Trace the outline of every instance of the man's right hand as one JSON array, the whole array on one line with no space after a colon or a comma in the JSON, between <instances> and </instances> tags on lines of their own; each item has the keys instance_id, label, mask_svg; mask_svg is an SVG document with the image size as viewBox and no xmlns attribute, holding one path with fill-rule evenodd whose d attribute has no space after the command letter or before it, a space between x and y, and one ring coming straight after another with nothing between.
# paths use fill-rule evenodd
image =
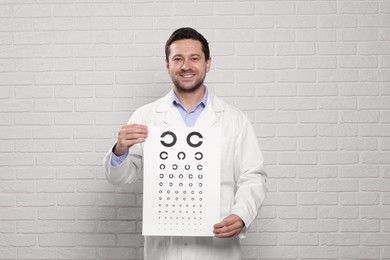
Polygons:
<instances>
[{"instance_id":1,"label":"man's right hand","mask_svg":"<svg viewBox=\"0 0 390 260\"><path fill-rule=\"evenodd\" d=\"M128 124L130 125L125 125L120 128L118 132L118 137L117 142L113 151L116 156L120 156L126 153L129 148L138 143L143 143L147 137L148 135L148 131L147 126L138 124Z\"/></svg>"}]
</instances>

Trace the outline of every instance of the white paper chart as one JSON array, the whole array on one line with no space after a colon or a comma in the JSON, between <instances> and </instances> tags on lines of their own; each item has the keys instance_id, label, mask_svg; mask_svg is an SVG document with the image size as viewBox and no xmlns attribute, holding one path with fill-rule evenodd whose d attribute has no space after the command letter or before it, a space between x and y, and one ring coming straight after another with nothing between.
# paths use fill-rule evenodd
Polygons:
<instances>
[{"instance_id":1,"label":"white paper chart","mask_svg":"<svg viewBox=\"0 0 390 260\"><path fill-rule=\"evenodd\" d=\"M201 129L193 128L184 128L150 127L148 136L144 145L144 182L143 215L143 235L164 236L213 236L213 225L220 222L220 135L220 130L216 128Z\"/></svg>"}]
</instances>

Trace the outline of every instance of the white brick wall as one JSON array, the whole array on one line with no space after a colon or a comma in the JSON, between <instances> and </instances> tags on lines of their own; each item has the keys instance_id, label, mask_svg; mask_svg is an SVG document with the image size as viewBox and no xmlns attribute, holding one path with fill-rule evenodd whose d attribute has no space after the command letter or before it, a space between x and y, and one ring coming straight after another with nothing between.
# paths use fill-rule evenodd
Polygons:
<instances>
[{"instance_id":1,"label":"white brick wall","mask_svg":"<svg viewBox=\"0 0 390 260\"><path fill-rule=\"evenodd\" d=\"M390 2L386 0L336 1L266 1L146 0L142 1L84 0L0 0L0 259L143 259L143 239L141 235L142 180L117 190L105 180L101 159L114 142L118 127L126 122L136 108L161 96L172 87L164 66L164 42L175 28L185 26L196 27L210 42L214 66L207 79L208 86L221 97L243 109L251 118L263 150L269 174L269 194L243 245L242 259L390 259Z\"/></svg>"}]
</instances>

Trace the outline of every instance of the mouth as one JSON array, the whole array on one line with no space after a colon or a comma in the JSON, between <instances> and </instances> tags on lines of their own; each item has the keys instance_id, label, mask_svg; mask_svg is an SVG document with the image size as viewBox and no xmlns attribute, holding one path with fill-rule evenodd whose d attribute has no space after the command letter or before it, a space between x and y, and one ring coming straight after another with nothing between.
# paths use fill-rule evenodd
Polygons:
<instances>
[{"instance_id":1,"label":"mouth","mask_svg":"<svg viewBox=\"0 0 390 260\"><path fill-rule=\"evenodd\" d=\"M196 76L195 75L194 73L183 73L185 74L180 74L180 78L181 77L185 79L191 79Z\"/></svg>"}]
</instances>

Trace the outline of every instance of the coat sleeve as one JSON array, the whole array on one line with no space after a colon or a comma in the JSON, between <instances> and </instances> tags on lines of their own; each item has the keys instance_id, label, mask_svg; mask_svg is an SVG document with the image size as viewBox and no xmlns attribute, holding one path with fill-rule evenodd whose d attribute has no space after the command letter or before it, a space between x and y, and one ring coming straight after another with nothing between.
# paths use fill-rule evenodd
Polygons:
<instances>
[{"instance_id":1,"label":"coat sleeve","mask_svg":"<svg viewBox=\"0 0 390 260\"><path fill-rule=\"evenodd\" d=\"M109 150L104 158L103 163L107 180L111 183L115 185L120 185L127 184L131 183L137 179L138 174L142 172L143 164L142 154L143 148L143 144L136 144L131 147L128 152L128 155L124 161L116 167L111 165L112 156L112 152L113 148ZM136 123L143 124L139 112L135 111L128 123Z\"/></svg>"},{"instance_id":2,"label":"coat sleeve","mask_svg":"<svg viewBox=\"0 0 390 260\"><path fill-rule=\"evenodd\" d=\"M246 116L239 135L236 141L234 155L234 170L237 182L236 187L235 202L232 210L232 214L235 214L241 217L245 224L247 230L256 217L265 197L266 191L266 173L263 166L263 157L255 134L252 126Z\"/></svg>"}]
</instances>

